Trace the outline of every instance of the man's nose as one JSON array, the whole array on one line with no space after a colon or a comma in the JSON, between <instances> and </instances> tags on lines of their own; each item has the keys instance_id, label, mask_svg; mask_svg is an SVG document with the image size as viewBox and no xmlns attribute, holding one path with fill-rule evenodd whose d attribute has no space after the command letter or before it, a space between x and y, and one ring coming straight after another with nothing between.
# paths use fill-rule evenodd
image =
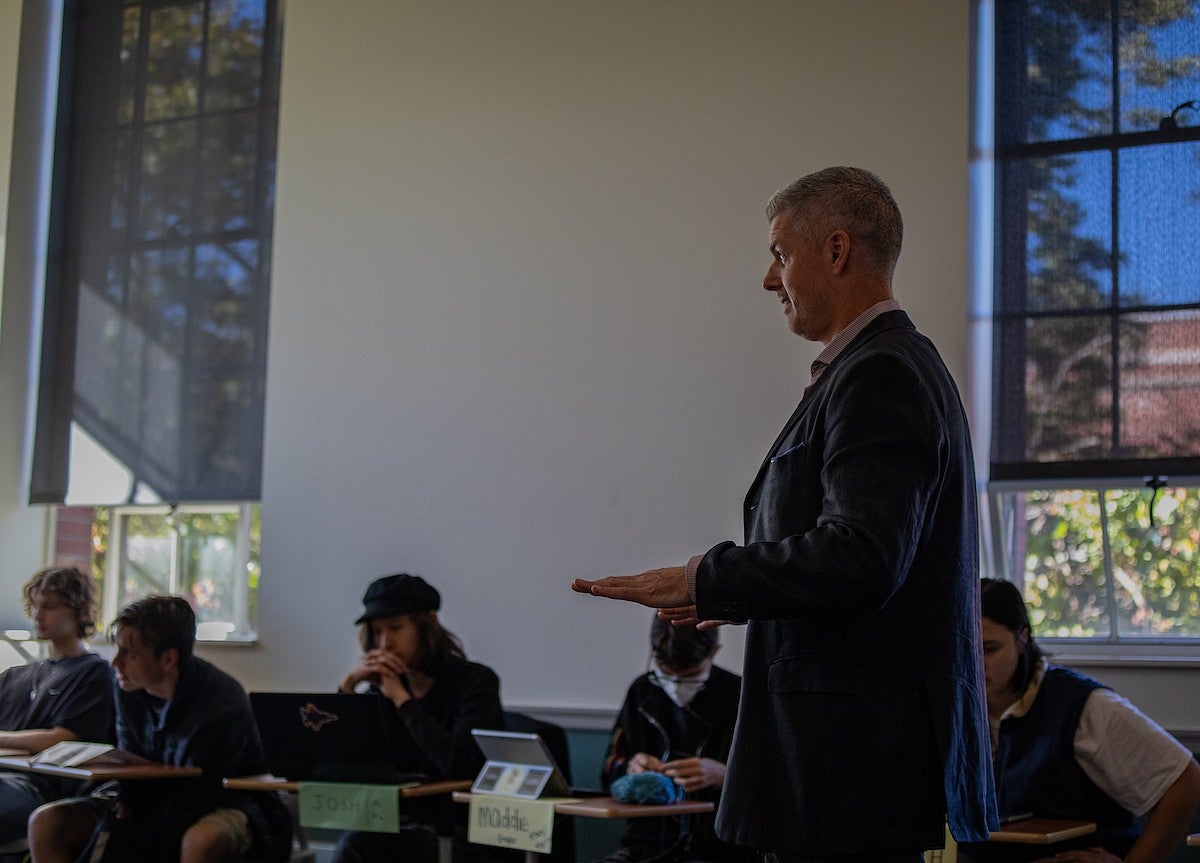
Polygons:
<instances>
[{"instance_id":1,"label":"man's nose","mask_svg":"<svg viewBox=\"0 0 1200 863\"><path fill-rule=\"evenodd\" d=\"M779 277L778 266L776 263L772 263L762 279L762 287L767 290L775 291L782 285Z\"/></svg>"}]
</instances>

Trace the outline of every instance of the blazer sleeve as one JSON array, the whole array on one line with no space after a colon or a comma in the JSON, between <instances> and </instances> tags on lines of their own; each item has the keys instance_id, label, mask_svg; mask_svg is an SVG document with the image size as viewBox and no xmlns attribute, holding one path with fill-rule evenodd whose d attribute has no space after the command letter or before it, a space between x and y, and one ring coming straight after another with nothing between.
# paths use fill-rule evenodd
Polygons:
<instances>
[{"instance_id":1,"label":"blazer sleeve","mask_svg":"<svg viewBox=\"0 0 1200 863\"><path fill-rule=\"evenodd\" d=\"M776 519L789 528L784 535L739 546L727 541L705 553L697 569L697 605L701 617L737 620L790 618L809 611L863 612L881 608L902 585L926 528L948 460L947 422L938 405L944 403L925 374L908 358L889 353L872 353L852 360L841 370L821 421L799 452L804 458L782 458L769 462L765 470L788 470L792 473L768 479L768 494L756 504L777 508ZM814 525L790 514L817 494L821 505Z\"/></svg>"}]
</instances>

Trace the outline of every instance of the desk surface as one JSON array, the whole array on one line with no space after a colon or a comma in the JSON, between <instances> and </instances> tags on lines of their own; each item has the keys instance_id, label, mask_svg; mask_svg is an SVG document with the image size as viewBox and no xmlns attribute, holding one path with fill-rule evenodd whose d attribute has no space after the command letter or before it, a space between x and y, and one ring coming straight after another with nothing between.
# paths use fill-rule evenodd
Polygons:
<instances>
[{"instance_id":1,"label":"desk surface","mask_svg":"<svg viewBox=\"0 0 1200 863\"><path fill-rule=\"evenodd\" d=\"M163 779L197 777L203 774L200 767L179 767L154 763L138 764L109 764L101 763L90 766L65 767L41 763L31 764L28 755L19 757L11 756L0 757L0 768L70 778L87 780L132 779ZM105 756L99 756L95 761L102 761Z\"/></svg>"},{"instance_id":2,"label":"desk surface","mask_svg":"<svg viewBox=\"0 0 1200 863\"><path fill-rule=\"evenodd\" d=\"M1050 844L1096 832L1096 823L1088 822L1034 817L1002 825L1001 829L990 833L988 841L1026 844Z\"/></svg>"},{"instance_id":3,"label":"desk surface","mask_svg":"<svg viewBox=\"0 0 1200 863\"><path fill-rule=\"evenodd\" d=\"M223 780L224 787L234 790L298 792L300 783L270 774L261 774L252 776L227 778ZM472 780L437 780L399 788L400 798L416 798L462 791L471 788Z\"/></svg>"},{"instance_id":4,"label":"desk surface","mask_svg":"<svg viewBox=\"0 0 1200 863\"><path fill-rule=\"evenodd\" d=\"M593 797L564 799L559 798L554 808L556 813L569 815L607 819L630 818L706 813L714 811L715 805L710 802L685 800L670 804L637 804L621 803L610 797ZM469 803L474 795L468 792L454 792L453 798L456 802Z\"/></svg>"}]
</instances>

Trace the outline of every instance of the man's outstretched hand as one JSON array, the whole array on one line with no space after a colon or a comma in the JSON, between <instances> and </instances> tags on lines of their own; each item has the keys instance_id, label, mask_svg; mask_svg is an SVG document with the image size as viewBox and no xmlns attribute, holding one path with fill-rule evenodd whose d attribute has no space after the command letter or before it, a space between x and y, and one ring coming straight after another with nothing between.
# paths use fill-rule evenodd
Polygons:
<instances>
[{"instance_id":1,"label":"man's outstretched hand","mask_svg":"<svg viewBox=\"0 0 1200 863\"><path fill-rule=\"evenodd\" d=\"M571 586L574 591L596 596L633 602L653 608L678 610L692 606L694 617L694 606L688 594L684 567L666 567L628 576L611 576L596 580L576 579Z\"/></svg>"},{"instance_id":2,"label":"man's outstretched hand","mask_svg":"<svg viewBox=\"0 0 1200 863\"><path fill-rule=\"evenodd\" d=\"M699 620L696 607L688 594L685 567L667 567L629 576L611 576L596 580L576 579L571 586L574 591L590 595L633 602L656 609L659 617L678 626L696 626L702 630L713 629L729 622L721 620Z\"/></svg>"}]
</instances>

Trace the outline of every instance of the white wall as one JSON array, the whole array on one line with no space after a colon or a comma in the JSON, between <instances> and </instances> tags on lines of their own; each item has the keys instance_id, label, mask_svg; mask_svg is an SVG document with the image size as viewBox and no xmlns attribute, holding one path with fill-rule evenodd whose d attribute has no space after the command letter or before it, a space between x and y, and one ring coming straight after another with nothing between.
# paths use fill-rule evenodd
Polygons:
<instances>
[{"instance_id":1,"label":"white wall","mask_svg":"<svg viewBox=\"0 0 1200 863\"><path fill-rule=\"evenodd\" d=\"M519 704L612 706L645 660L649 612L572 595L569 580L679 562L720 540L741 537L740 504L763 454L797 399L815 349L787 333L778 304L758 286L767 262L765 199L799 175L833 163L862 164L889 179L907 217L908 237L896 285L901 299L965 378L968 20L961 2L838 4L811 2L389 3L290 3L286 12L266 436L261 650L218 657L258 686L331 685L354 652L351 622L368 579L401 568L423 573L444 591L446 623L501 673L506 701ZM735 632L723 657L738 666L740 643Z\"/></svg>"},{"instance_id":2,"label":"white wall","mask_svg":"<svg viewBox=\"0 0 1200 863\"><path fill-rule=\"evenodd\" d=\"M906 217L906 243L896 280L898 297L940 348L960 381L966 381L967 251L968 4L956 0L856 3L798 2L450 2L289 0L286 11L264 478L264 563L259 647L203 650L253 688L332 687L356 652L352 622L369 579L401 568L423 573L444 591L444 621L465 638L469 653L498 669L510 705L612 708L644 661L650 612L573 595L569 580L674 563L740 532L740 501L766 448L798 398L814 348L787 334L778 304L758 286L767 261L764 203L772 192L806 172L837 163L870 166L891 183ZM42 561L42 514L24 507L23 461L35 260L9 256L0 344L0 617L19 620L18 586ZM1159 720L1177 729L1198 727L1188 700L1198 673L1127 672L1122 688ZM0 0L0 185L8 176L8 131L16 87L20 0ZM741 665L737 631L721 657L732 668ZM21 163L12 180L25 183L31 168Z\"/></svg>"},{"instance_id":3,"label":"white wall","mask_svg":"<svg viewBox=\"0 0 1200 863\"><path fill-rule=\"evenodd\" d=\"M44 562L44 512L26 507L27 489L23 467L28 434L30 385L37 377L31 335L34 329L32 284L39 259L36 248L37 215L30 206L10 200L10 189L22 201L31 186L36 185L38 168L34 154L43 143L40 129L25 127L14 130L14 116L18 103L40 100L40 93L31 80L44 70L29 70L18 88L18 51L23 28L42 27L55 4L47 1L23 20L21 0L0 0L0 275L0 417L0 627L22 626L23 614L19 597L19 585Z\"/></svg>"}]
</instances>

